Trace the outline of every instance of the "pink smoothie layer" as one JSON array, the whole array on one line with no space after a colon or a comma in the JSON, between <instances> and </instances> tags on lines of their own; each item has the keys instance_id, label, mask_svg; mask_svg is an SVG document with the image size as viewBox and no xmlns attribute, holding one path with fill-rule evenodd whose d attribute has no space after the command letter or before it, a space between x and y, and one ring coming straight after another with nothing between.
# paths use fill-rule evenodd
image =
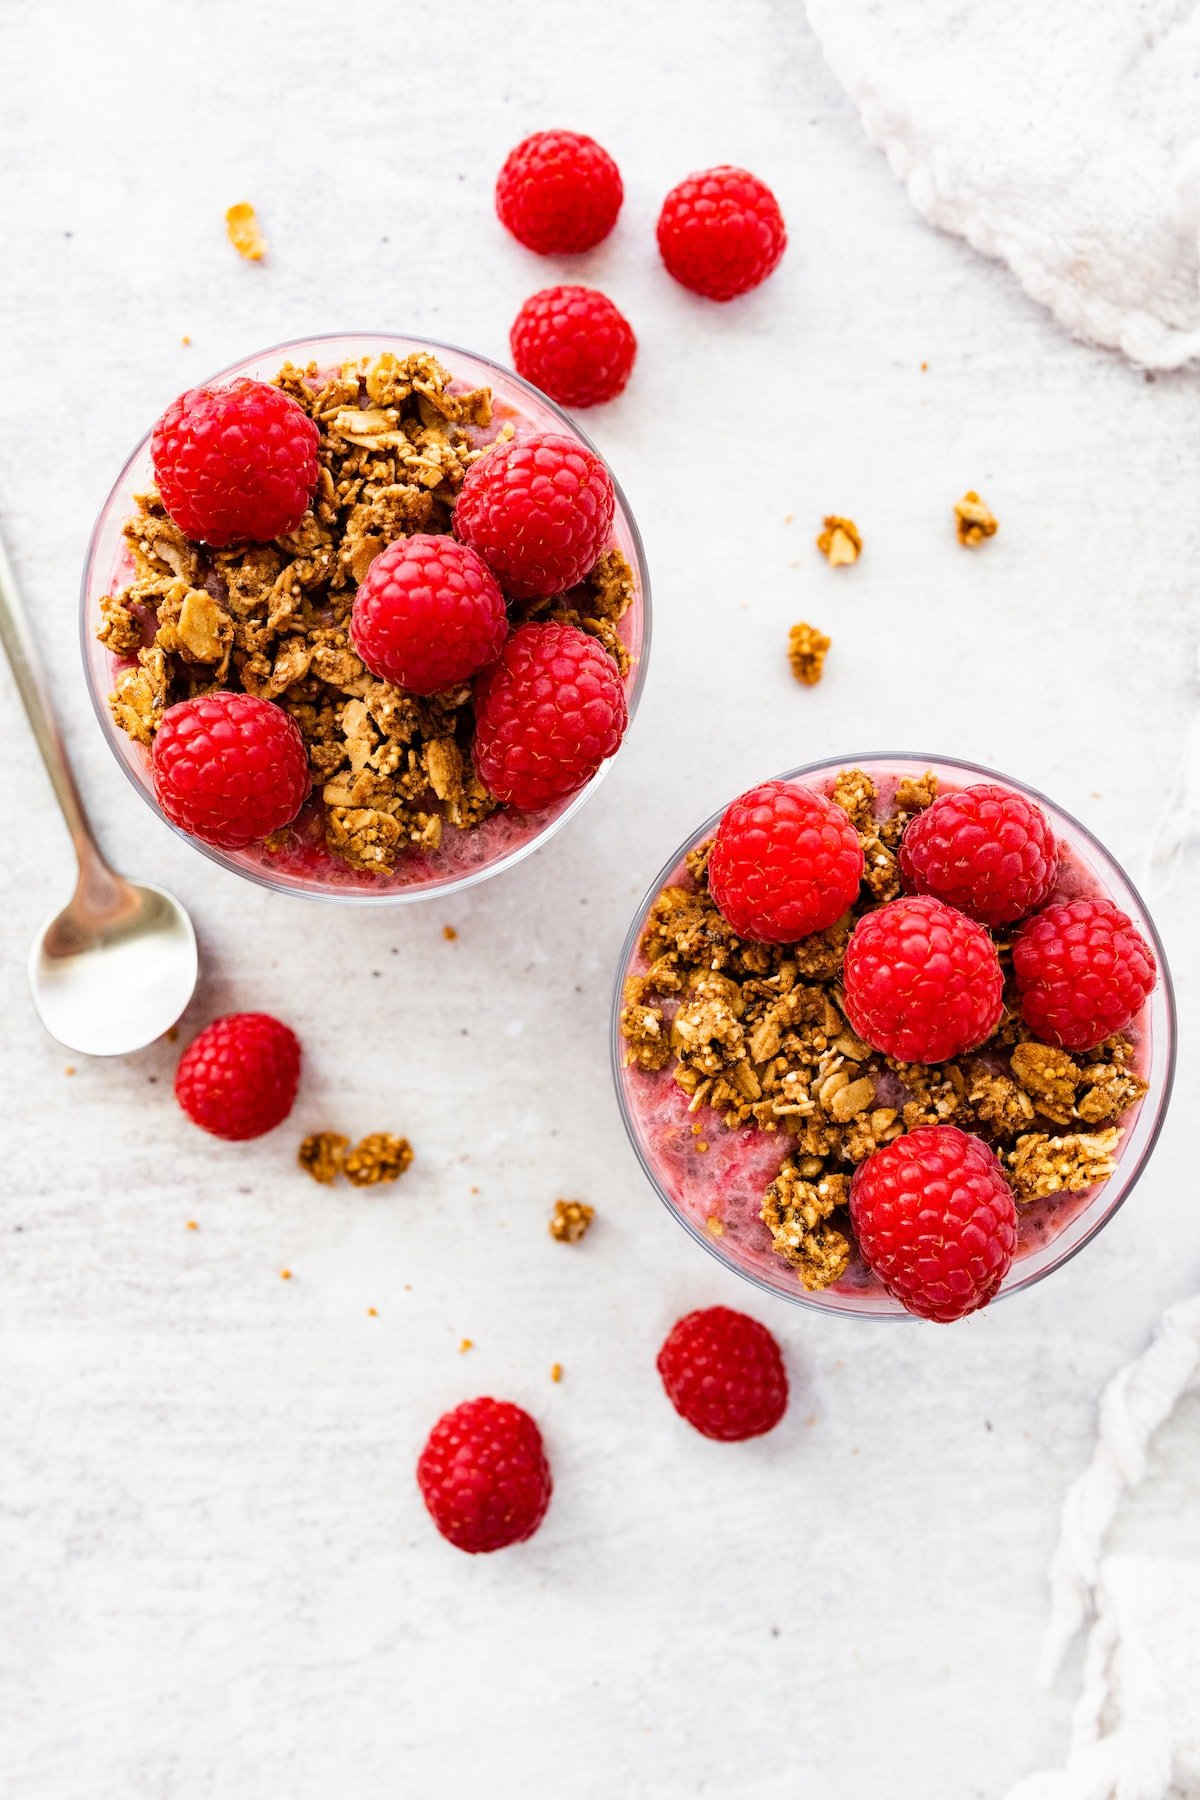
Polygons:
<instances>
[{"instance_id":1,"label":"pink smoothie layer","mask_svg":"<svg viewBox=\"0 0 1200 1800\"><path fill-rule=\"evenodd\" d=\"M710 1107L689 1111L690 1099L673 1081L670 1068L655 1073L627 1066L623 1073L625 1095L636 1134L661 1186L687 1221L719 1242L721 1251L745 1270L776 1285L791 1272L772 1249L770 1234L759 1217L764 1191L794 1147L790 1134L782 1129L770 1133L754 1125L729 1130ZM1094 1200L1103 1183L1083 1192L1058 1196L1019 1207L1017 1262L1046 1246ZM1082 896L1110 897L1097 876L1070 845L1060 839L1060 868L1051 902ZM857 1255L831 1293L883 1295L883 1288ZM1144 1080L1150 1061L1147 1007L1126 1033L1135 1047L1134 1068ZM894 809L894 795L900 776L888 778L872 767L870 773L877 786L881 819ZM895 1105L911 1097L897 1079L877 1078L880 1104ZM663 885L694 887L683 858ZM808 780L815 790L832 795L834 775ZM1131 1107L1122 1118L1122 1150L1139 1107ZM955 791L971 783L941 777L938 792ZM645 973L646 963L638 950L627 973ZM698 1137L692 1128L699 1122L704 1128ZM895 1080L895 1093L887 1091L887 1082Z\"/></svg>"},{"instance_id":2,"label":"pink smoothie layer","mask_svg":"<svg viewBox=\"0 0 1200 1800\"><path fill-rule=\"evenodd\" d=\"M440 846L434 852L408 851L390 872L368 873L356 870L329 852L324 843L324 807L316 791L291 827L291 842L275 853L255 844L231 855L241 868L296 884L312 884L358 894L385 894L401 890L443 887L506 859L539 836L575 801L574 794L534 814L503 807L467 832L445 823ZM488 427L467 427L473 448L489 444L508 421L519 435L554 427L552 421L531 417L494 390L492 418ZM636 677L642 651L644 619L640 586L632 604L617 628L632 660L624 685L628 694ZM134 565L124 548L103 584L95 589L94 601L133 578ZM638 578L638 562L631 535L619 511L607 548L621 548ZM111 687L120 671L132 665L134 658L109 656ZM138 757L150 782L150 751L130 744L128 753ZM463 393L476 383L456 379L449 384L450 392ZM337 371L333 366L319 373L317 381Z\"/></svg>"}]
</instances>

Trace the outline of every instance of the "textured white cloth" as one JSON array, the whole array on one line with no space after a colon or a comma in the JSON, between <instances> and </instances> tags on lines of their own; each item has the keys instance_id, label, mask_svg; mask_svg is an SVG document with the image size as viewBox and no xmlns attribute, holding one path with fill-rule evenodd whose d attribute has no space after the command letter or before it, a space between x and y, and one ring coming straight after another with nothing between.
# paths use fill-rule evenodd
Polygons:
<instances>
[{"instance_id":1,"label":"textured white cloth","mask_svg":"<svg viewBox=\"0 0 1200 1800\"><path fill-rule=\"evenodd\" d=\"M1078 336L1118 350L1144 368L1175 369L1200 354L1200 5L1191 0L940 0L806 0L810 22L835 73L859 109L868 135L884 152L923 216L1009 265L1027 292Z\"/></svg>"},{"instance_id":2,"label":"textured white cloth","mask_svg":"<svg viewBox=\"0 0 1200 1800\"><path fill-rule=\"evenodd\" d=\"M1029 1776L1011 1790L1007 1800L1153 1800L1200 1795L1200 1564L1129 1554L1100 1559L1103 1542L1124 1493L1142 1481L1149 1441L1183 1395L1200 1385L1200 1296L1170 1308L1146 1353L1116 1373L1101 1399L1098 1443L1090 1466L1066 1495L1060 1539L1051 1566L1052 1611L1039 1673L1047 1685L1090 1609L1093 1613L1066 1767Z\"/></svg>"}]
</instances>

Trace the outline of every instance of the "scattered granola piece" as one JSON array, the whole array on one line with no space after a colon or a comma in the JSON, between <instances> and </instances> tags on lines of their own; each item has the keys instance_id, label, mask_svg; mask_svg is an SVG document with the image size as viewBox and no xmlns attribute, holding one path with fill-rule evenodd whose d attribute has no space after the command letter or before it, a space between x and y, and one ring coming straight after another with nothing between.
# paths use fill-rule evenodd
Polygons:
<instances>
[{"instance_id":1,"label":"scattered granola piece","mask_svg":"<svg viewBox=\"0 0 1200 1800\"><path fill-rule=\"evenodd\" d=\"M563 1372L563 1368L560 1363L556 1362L552 1364L550 1373L552 1382L561 1383Z\"/></svg>"},{"instance_id":2,"label":"scattered granola piece","mask_svg":"<svg viewBox=\"0 0 1200 1800\"><path fill-rule=\"evenodd\" d=\"M550 1235L557 1241L571 1243L579 1242L590 1228L594 1217L594 1208L587 1203L559 1198L555 1203L554 1213L549 1224Z\"/></svg>"},{"instance_id":3,"label":"scattered granola piece","mask_svg":"<svg viewBox=\"0 0 1200 1800\"><path fill-rule=\"evenodd\" d=\"M190 1231L195 1231L199 1229L197 1220L189 1219L186 1223L186 1229Z\"/></svg>"},{"instance_id":4,"label":"scattered granola piece","mask_svg":"<svg viewBox=\"0 0 1200 1800\"><path fill-rule=\"evenodd\" d=\"M974 547L997 532L999 522L975 490L968 490L954 507L958 540L963 546Z\"/></svg>"},{"instance_id":5,"label":"scattered granola piece","mask_svg":"<svg viewBox=\"0 0 1200 1800\"><path fill-rule=\"evenodd\" d=\"M305 1137L299 1147L297 1163L318 1182L327 1185L332 1185L342 1170L349 1141L346 1136L333 1132L318 1132Z\"/></svg>"},{"instance_id":6,"label":"scattered granola piece","mask_svg":"<svg viewBox=\"0 0 1200 1800\"><path fill-rule=\"evenodd\" d=\"M344 1158L343 1171L347 1179L356 1187L395 1181L407 1170L413 1159L413 1150L407 1138L386 1133L374 1133L363 1138Z\"/></svg>"},{"instance_id":7,"label":"scattered granola piece","mask_svg":"<svg viewBox=\"0 0 1200 1800\"><path fill-rule=\"evenodd\" d=\"M225 217L229 240L239 255L245 259L257 262L262 260L265 254L266 246L254 207L249 202L241 202L228 207ZM184 343L191 341L185 338Z\"/></svg>"},{"instance_id":8,"label":"scattered granola piece","mask_svg":"<svg viewBox=\"0 0 1200 1800\"><path fill-rule=\"evenodd\" d=\"M285 1281L289 1281L293 1278L291 1269L285 1268L280 1271L280 1278Z\"/></svg>"},{"instance_id":9,"label":"scattered granola piece","mask_svg":"<svg viewBox=\"0 0 1200 1800\"><path fill-rule=\"evenodd\" d=\"M1074 1133L1055 1138L1043 1133L1026 1134L1018 1138L1015 1147L1004 1155L1016 1199L1021 1205L1061 1192L1082 1192L1111 1176L1116 1167L1115 1151L1122 1133L1117 1127L1094 1133Z\"/></svg>"},{"instance_id":10,"label":"scattered granola piece","mask_svg":"<svg viewBox=\"0 0 1200 1800\"><path fill-rule=\"evenodd\" d=\"M473 1340L464 1337L459 1344L459 1354L464 1353L469 1351L474 1348Z\"/></svg>"},{"instance_id":11,"label":"scattered granola piece","mask_svg":"<svg viewBox=\"0 0 1200 1800\"><path fill-rule=\"evenodd\" d=\"M817 547L826 558L831 567L848 566L857 562L862 550L862 537L856 524L852 519L828 514L823 520L824 528L816 540Z\"/></svg>"},{"instance_id":12,"label":"scattered granola piece","mask_svg":"<svg viewBox=\"0 0 1200 1800\"><path fill-rule=\"evenodd\" d=\"M373 1306L367 1308L367 1314L371 1317L377 1317L378 1315L377 1309Z\"/></svg>"},{"instance_id":13,"label":"scattered granola piece","mask_svg":"<svg viewBox=\"0 0 1200 1800\"><path fill-rule=\"evenodd\" d=\"M760 1216L771 1232L774 1250L795 1268L802 1284L811 1291L828 1287L844 1273L850 1261L851 1245L847 1235L829 1222L831 1213L848 1203L850 1180L845 1174L821 1174L815 1179L804 1179L794 1158L789 1158L766 1191Z\"/></svg>"},{"instance_id":14,"label":"scattered granola piece","mask_svg":"<svg viewBox=\"0 0 1200 1800\"><path fill-rule=\"evenodd\" d=\"M806 622L798 622L790 629L788 656L793 675L798 682L807 685L814 685L821 681L825 657L831 646L831 639Z\"/></svg>"},{"instance_id":15,"label":"scattered granola piece","mask_svg":"<svg viewBox=\"0 0 1200 1800\"><path fill-rule=\"evenodd\" d=\"M442 932L443 938L447 941L455 941L459 934L456 928L449 924L443 926Z\"/></svg>"},{"instance_id":16,"label":"scattered granola piece","mask_svg":"<svg viewBox=\"0 0 1200 1800\"><path fill-rule=\"evenodd\" d=\"M66 1065L64 1068L64 1074L69 1077L74 1076L77 1071L75 1065Z\"/></svg>"},{"instance_id":17,"label":"scattered granola piece","mask_svg":"<svg viewBox=\"0 0 1200 1800\"><path fill-rule=\"evenodd\" d=\"M1036 1111L1056 1124L1067 1125L1075 1115L1075 1098L1081 1071L1068 1052L1056 1047L1031 1041L1015 1046L1011 1059L1012 1073L1019 1085L1033 1100Z\"/></svg>"},{"instance_id":18,"label":"scattered granola piece","mask_svg":"<svg viewBox=\"0 0 1200 1800\"><path fill-rule=\"evenodd\" d=\"M705 1219L706 1229L709 1235L718 1239L724 1235L725 1227L723 1221L711 1214Z\"/></svg>"}]
</instances>

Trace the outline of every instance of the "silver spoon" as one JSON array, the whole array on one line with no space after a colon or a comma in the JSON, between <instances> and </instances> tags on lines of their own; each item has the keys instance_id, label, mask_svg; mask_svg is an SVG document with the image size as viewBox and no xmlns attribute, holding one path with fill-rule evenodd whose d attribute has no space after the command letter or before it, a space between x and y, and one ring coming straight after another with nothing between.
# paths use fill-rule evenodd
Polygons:
<instances>
[{"instance_id":1,"label":"silver spoon","mask_svg":"<svg viewBox=\"0 0 1200 1800\"><path fill-rule=\"evenodd\" d=\"M43 926L30 952L29 972L35 1008L48 1031L67 1048L89 1055L120 1055L140 1049L165 1033L179 1019L195 988L199 964L195 934L187 912L174 897L154 885L129 883L108 865L93 834L54 715L46 681L8 557L0 539L0 637L78 858L78 879L70 903Z\"/></svg>"}]
</instances>

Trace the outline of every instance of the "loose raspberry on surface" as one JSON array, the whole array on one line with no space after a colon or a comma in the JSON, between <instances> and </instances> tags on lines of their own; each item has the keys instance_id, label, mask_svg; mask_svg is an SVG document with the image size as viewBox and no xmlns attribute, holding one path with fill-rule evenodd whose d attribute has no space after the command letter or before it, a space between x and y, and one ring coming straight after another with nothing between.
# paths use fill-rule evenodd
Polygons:
<instances>
[{"instance_id":1,"label":"loose raspberry on surface","mask_svg":"<svg viewBox=\"0 0 1200 1800\"><path fill-rule=\"evenodd\" d=\"M311 786L304 742L294 721L281 707L247 694L219 690L167 708L153 743L154 792L165 815L174 824L205 843L224 849L239 849L290 823L303 805Z\"/></svg>"},{"instance_id":2,"label":"loose raspberry on surface","mask_svg":"<svg viewBox=\"0 0 1200 1800\"><path fill-rule=\"evenodd\" d=\"M164 505L173 522L190 538L218 548L241 542L268 542L298 528L318 482L318 427L292 398L270 385L243 377L224 385L197 388L182 394L167 408L153 429L151 449L155 478Z\"/></svg>"},{"instance_id":3,"label":"loose raspberry on surface","mask_svg":"<svg viewBox=\"0 0 1200 1800\"><path fill-rule=\"evenodd\" d=\"M675 1324L658 1354L657 1366L669 1399L679 1414L704 1436L721 1441L740 1441L766 1433L777 1425L787 1408L788 1379L778 1344L766 1327L746 1314L721 1306L691 1312Z\"/></svg>"},{"instance_id":4,"label":"loose raspberry on surface","mask_svg":"<svg viewBox=\"0 0 1200 1800\"><path fill-rule=\"evenodd\" d=\"M530 1538L543 1520L551 1496L552 1481L540 1431L529 1413L512 1403L484 1397L461 1403L434 1425L417 1464L417 1481L425 1504L440 1534L459 1549L472 1554L495 1551Z\"/></svg>"},{"instance_id":5,"label":"loose raspberry on surface","mask_svg":"<svg viewBox=\"0 0 1200 1800\"><path fill-rule=\"evenodd\" d=\"M758 178L742 168L725 165L692 174L666 196L657 225L658 247L669 273L686 288L715 301L728 301L756 287L773 271L783 254L787 240L783 217L774 195Z\"/></svg>"},{"instance_id":6,"label":"loose raspberry on surface","mask_svg":"<svg viewBox=\"0 0 1200 1800\"><path fill-rule=\"evenodd\" d=\"M1003 977L995 945L983 927L937 898L922 895L901 897L860 918L851 936L843 967L843 989L846 1015L854 1031L876 1050L905 1062L931 1064L946 1061L983 1044L1002 1018Z\"/></svg>"},{"instance_id":7,"label":"loose raspberry on surface","mask_svg":"<svg viewBox=\"0 0 1200 1800\"><path fill-rule=\"evenodd\" d=\"M501 222L526 247L541 254L577 254L593 248L607 236L614 225L623 200L623 184L615 161L595 140L581 133L550 129L532 135L513 148L502 167L496 186L496 209Z\"/></svg>"},{"instance_id":8,"label":"loose raspberry on surface","mask_svg":"<svg viewBox=\"0 0 1200 1800\"><path fill-rule=\"evenodd\" d=\"M979 784L961 791L942 794L906 826L898 856L907 892L933 894L979 922L994 927L1020 919L1044 904L1054 886L1060 851L1043 810L1022 795L997 784Z\"/></svg>"},{"instance_id":9,"label":"loose raspberry on surface","mask_svg":"<svg viewBox=\"0 0 1200 1800\"><path fill-rule=\"evenodd\" d=\"M552 433L537 433L494 448L471 467L455 505L454 526L457 536L481 556L508 595L524 600L554 596L581 581L593 569L609 537L615 505L613 483L600 457L572 438Z\"/></svg>"},{"instance_id":10,"label":"loose raspberry on surface","mask_svg":"<svg viewBox=\"0 0 1200 1800\"><path fill-rule=\"evenodd\" d=\"M290 1113L298 1088L302 1049L293 1031L270 1015L251 1012L220 1017L200 1032L180 1058L174 1088L180 1105L194 1123L216 1136L235 1142L255 1138L277 1127Z\"/></svg>"},{"instance_id":11,"label":"loose raspberry on surface","mask_svg":"<svg viewBox=\"0 0 1200 1800\"><path fill-rule=\"evenodd\" d=\"M508 630L504 598L489 568L475 552L446 535L412 534L389 545L374 558L356 592L351 623L353 646L372 675L422 697L469 679L499 654Z\"/></svg>"},{"instance_id":12,"label":"loose raspberry on surface","mask_svg":"<svg viewBox=\"0 0 1200 1800\"><path fill-rule=\"evenodd\" d=\"M482 674L476 683L474 760L477 772L495 799L529 811L535 811L578 791L618 749L627 725L627 703L617 666L595 639L575 626L531 622L511 635L498 661Z\"/></svg>"},{"instance_id":13,"label":"loose raspberry on surface","mask_svg":"<svg viewBox=\"0 0 1200 1800\"><path fill-rule=\"evenodd\" d=\"M509 332L515 370L561 405L581 408L609 401L623 390L632 371L637 343L630 324L610 299L593 288L563 285L542 290L525 301Z\"/></svg>"},{"instance_id":14,"label":"loose raspberry on surface","mask_svg":"<svg viewBox=\"0 0 1200 1800\"><path fill-rule=\"evenodd\" d=\"M855 1171L850 1190L850 1215L862 1256L890 1293L911 1312L929 1320L952 1322L980 1308L993 1299L1010 1267L1016 1247L1016 1210L1012 1192L991 1149L980 1139L949 1125L919 1128L871 1154Z\"/></svg>"},{"instance_id":15,"label":"loose raspberry on surface","mask_svg":"<svg viewBox=\"0 0 1200 1800\"><path fill-rule=\"evenodd\" d=\"M1154 951L1128 917L1112 900L1079 898L1050 906L1026 923L1013 942L1013 967L1023 1020L1040 1040L1071 1050L1087 1050L1132 1024L1157 983L1157 964Z\"/></svg>"},{"instance_id":16,"label":"loose raspberry on surface","mask_svg":"<svg viewBox=\"0 0 1200 1800\"><path fill-rule=\"evenodd\" d=\"M722 916L737 933L765 943L790 943L831 926L855 902L865 863L859 838L845 810L812 790L795 783L773 780L758 785L731 803L718 826L708 866L709 889Z\"/></svg>"}]
</instances>

